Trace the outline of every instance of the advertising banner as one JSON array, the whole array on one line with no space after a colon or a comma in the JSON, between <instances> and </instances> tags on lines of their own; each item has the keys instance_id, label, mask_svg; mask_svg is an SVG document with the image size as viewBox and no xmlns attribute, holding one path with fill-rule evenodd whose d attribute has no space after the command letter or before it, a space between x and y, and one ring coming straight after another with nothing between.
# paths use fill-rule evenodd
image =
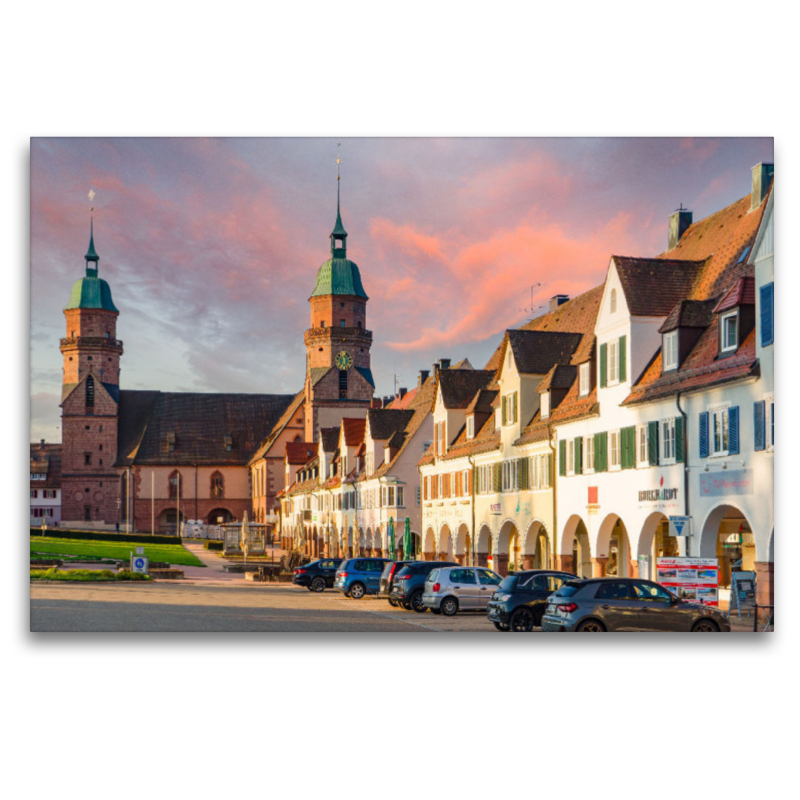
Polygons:
<instances>
[{"instance_id":1,"label":"advertising banner","mask_svg":"<svg viewBox=\"0 0 800 800\"><path fill-rule=\"evenodd\" d=\"M701 496L707 496L711 497L731 495L753 495L753 470L749 469L729 470L723 473L714 473L700 474L699 479Z\"/></svg>"},{"instance_id":2,"label":"advertising banner","mask_svg":"<svg viewBox=\"0 0 800 800\"><path fill-rule=\"evenodd\" d=\"M701 558L679 557L677 558L658 558L656 566L657 572L656 581L677 596L689 602L696 602L714 606L718 606L719 571L718 558Z\"/></svg>"}]
</instances>

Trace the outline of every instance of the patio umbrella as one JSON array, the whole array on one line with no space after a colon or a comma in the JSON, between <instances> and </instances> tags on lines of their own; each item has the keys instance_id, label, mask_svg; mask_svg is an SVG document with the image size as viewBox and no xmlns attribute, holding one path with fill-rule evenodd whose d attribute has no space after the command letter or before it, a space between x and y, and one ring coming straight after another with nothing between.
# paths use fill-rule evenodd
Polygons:
<instances>
[{"instance_id":1,"label":"patio umbrella","mask_svg":"<svg viewBox=\"0 0 800 800\"><path fill-rule=\"evenodd\" d=\"M391 515L388 524L388 535L390 551L393 558L395 554L395 544L394 525L394 521Z\"/></svg>"},{"instance_id":2,"label":"patio umbrella","mask_svg":"<svg viewBox=\"0 0 800 800\"><path fill-rule=\"evenodd\" d=\"M410 520L407 516L405 520L405 525L403 547L406 560L413 558L414 545L411 531Z\"/></svg>"},{"instance_id":3,"label":"patio umbrella","mask_svg":"<svg viewBox=\"0 0 800 800\"><path fill-rule=\"evenodd\" d=\"M249 527L247 511L244 511L241 529L241 536L240 543L244 558L244 563L246 564L247 553L249 548Z\"/></svg>"}]
</instances>

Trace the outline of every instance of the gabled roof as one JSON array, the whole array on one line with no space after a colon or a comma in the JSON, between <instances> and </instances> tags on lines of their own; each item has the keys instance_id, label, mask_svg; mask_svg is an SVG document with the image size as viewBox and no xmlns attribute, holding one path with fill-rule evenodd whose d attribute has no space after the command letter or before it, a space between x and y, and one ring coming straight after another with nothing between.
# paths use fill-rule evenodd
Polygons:
<instances>
[{"instance_id":1,"label":"gabled roof","mask_svg":"<svg viewBox=\"0 0 800 800\"><path fill-rule=\"evenodd\" d=\"M437 376L438 385L441 391L443 403L447 409L466 409L478 391L487 387L494 380L494 373L487 370L464 370L446 369L438 371Z\"/></svg>"},{"instance_id":2,"label":"gabled roof","mask_svg":"<svg viewBox=\"0 0 800 800\"><path fill-rule=\"evenodd\" d=\"M30 474L45 474L47 478L43 481L33 481L34 488L59 488L61 481L62 459L62 444L54 443L30 443Z\"/></svg>"},{"instance_id":3,"label":"gabled roof","mask_svg":"<svg viewBox=\"0 0 800 800\"><path fill-rule=\"evenodd\" d=\"M337 450L339 442L339 428L337 427L320 428L320 430L322 447L324 452L332 453Z\"/></svg>"},{"instance_id":4,"label":"gabled roof","mask_svg":"<svg viewBox=\"0 0 800 800\"><path fill-rule=\"evenodd\" d=\"M582 333L512 329L505 332L512 352L518 372L522 374L545 374L557 363L568 363L577 349L583 337Z\"/></svg>"},{"instance_id":5,"label":"gabled roof","mask_svg":"<svg viewBox=\"0 0 800 800\"><path fill-rule=\"evenodd\" d=\"M304 401L304 391L300 390L294 397L281 416L269 432L267 437L259 446L251 459L251 463L256 460L268 455L271 449L285 428L292 420L295 414ZM276 454L279 458L283 458L284 453Z\"/></svg>"},{"instance_id":6,"label":"gabled roof","mask_svg":"<svg viewBox=\"0 0 800 800\"><path fill-rule=\"evenodd\" d=\"M310 370L310 374L311 382L312 386L316 385L319 381L333 369L332 367L312 367Z\"/></svg>"},{"instance_id":7,"label":"gabled roof","mask_svg":"<svg viewBox=\"0 0 800 800\"><path fill-rule=\"evenodd\" d=\"M578 370L577 366L573 365L557 364L551 369L537 387L537 392L541 393L553 389L570 389L577 376Z\"/></svg>"},{"instance_id":8,"label":"gabled roof","mask_svg":"<svg viewBox=\"0 0 800 800\"><path fill-rule=\"evenodd\" d=\"M304 465L313 457L317 446L315 442L287 442L285 450L286 461L291 465Z\"/></svg>"},{"instance_id":9,"label":"gabled roof","mask_svg":"<svg viewBox=\"0 0 800 800\"><path fill-rule=\"evenodd\" d=\"M616 267L629 311L632 316L650 317L667 316L677 303L688 296L705 262L697 260L683 260L660 258L635 258L616 255L612 257Z\"/></svg>"},{"instance_id":10,"label":"gabled roof","mask_svg":"<svg viewBox=\"0 0 800 800\"><path fill-rule=\"evenodd\" d=\"M713 316L713 308L716 301L712 299L707 301L691 300L682 300L674 307L665 321L659 329L659 333L666 333L681 328L704 328L711 323Z\"/></svg>"},{"instance_id":11,"label":"gabled roof","mask_svg":"<svg viewBox=\"0 0 800 800\"><path fill-rule=\"evenodd\" d=\"M383 441L388 440L396 432L404 429L404 428L415 412L409 409L401 410L385 408L386 409L371 409L367 412L367 416L369 423L370 434L374 440Z\"/></svg>"},{"instance_id":12,"label":"gabled roof","mask_svg":"<svg viewBox=\"0 0 800 800\"><path fill-rule=\"evenodd\" d=\"M713 309L713 313L717 314L742 305L755 305L755 278L751 276L749 277L740 277L723 296Z\"/></svg>"},{"instance_id":13,"label":"gabled roof","mask_svg":"<svg viewBox=\"0 0 800 800\"><path fill-rule=\"evenodd\" d=\"M491 413L494 407L494 402L500 392L495 390L481 389L473 398L466 410L467 415L478 413Z\"/></svg>"},{"instance_id":14,"label":"gabled roof","mask_svg":"<svg viewBox=\"0 0 800 800\"><path fill-rule=\"evenodd\" d=\"M365 434L366 422L366 418L343 418L341 425L345 445L351 447L355 447L363 443Z\"/></svg>"}]
</instances>

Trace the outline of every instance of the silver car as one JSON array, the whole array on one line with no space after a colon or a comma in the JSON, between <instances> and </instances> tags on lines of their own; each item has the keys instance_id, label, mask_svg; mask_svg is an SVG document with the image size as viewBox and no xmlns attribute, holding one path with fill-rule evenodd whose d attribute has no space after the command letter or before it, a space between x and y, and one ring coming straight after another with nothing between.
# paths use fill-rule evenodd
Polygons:
<instances>
[{"instance_id":1,"label":"silver car","mask_svg":"<svg viewBox=\"0 0 800 800\"><path fill-rule=\"evenodd\" d=\"M425 583L423 597L423 605L434 613L442 613L447 616L455 615L459 610L485 611L495 591L502 580L501 576L486 568L450 566L431 570Z\"/></svg>"}]
</instances>

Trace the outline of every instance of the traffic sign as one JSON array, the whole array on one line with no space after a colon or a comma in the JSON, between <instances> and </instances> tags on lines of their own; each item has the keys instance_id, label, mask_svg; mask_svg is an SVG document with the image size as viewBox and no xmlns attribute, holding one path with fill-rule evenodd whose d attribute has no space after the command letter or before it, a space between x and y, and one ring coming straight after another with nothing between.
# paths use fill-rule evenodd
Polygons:
<instances>
[{"instance_id":1,"label":"traffic sign","mask_svg":"<svg viewBox=\"0 0 800 800\"><path fill-rule=\"evenodd\" d=\"M136 549L136 554L139 555L143 555L144 553L144 547L142 546L137 546Z\"/></svg>"},{"instance_id":2,"label":"traffic sign","mask_svg":"<svg viewBox=\"0 0 800 800\"><path fill-rule=\"evenodd\" d=\"M131 563L131 572L138 573L147 574L148 570L148 557L137 555L132 558Z\"/></svg>"},{"instance_id":3,"label":"traffic sign","mask_svg":"<svg viewBox=\"0 0 800 800\"><path fill-rule=\"evenodd\" d=\"M691 516L670 516L669 518L670 536L677 537L685 536L686 537L691 536Z\"/></svg>"}]
</instances>

